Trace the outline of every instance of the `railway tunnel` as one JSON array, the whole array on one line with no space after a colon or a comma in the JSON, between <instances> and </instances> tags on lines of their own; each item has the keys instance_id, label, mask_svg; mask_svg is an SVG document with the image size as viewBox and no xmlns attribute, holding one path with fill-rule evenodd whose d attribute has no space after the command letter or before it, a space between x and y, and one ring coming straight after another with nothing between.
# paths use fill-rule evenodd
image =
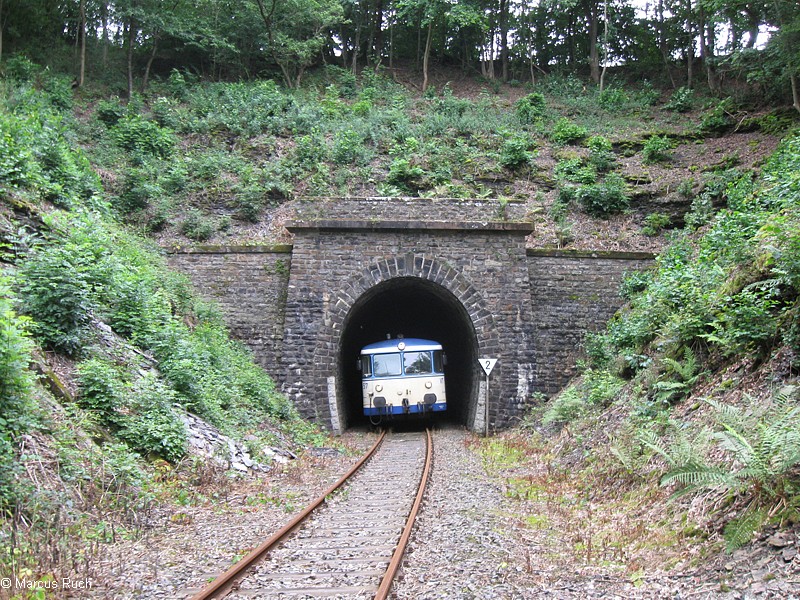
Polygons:
<instances>
[{"instance_id":1,"label":"railway tunnel","mask_svg":"<svg viewBox=\"0 0 800 600\"><path fill-rule=\"evenodd\" d=\"M476 333L469 315L459 300L447 288L428 280L410 276L393 278L378 284L366 291L354 302L343 323L337 363L339 388L337 395L344 399L347 426L353 426L366 423L367 419L362 413L361 376L355 365L362 346L398 335L435 340L442 344L447 360L445 371L448 410L436 418L463 425L468 422L470 405L474 406L478 391L479 382L477 365L478 347Z\"/></svg>"}]
</instances>

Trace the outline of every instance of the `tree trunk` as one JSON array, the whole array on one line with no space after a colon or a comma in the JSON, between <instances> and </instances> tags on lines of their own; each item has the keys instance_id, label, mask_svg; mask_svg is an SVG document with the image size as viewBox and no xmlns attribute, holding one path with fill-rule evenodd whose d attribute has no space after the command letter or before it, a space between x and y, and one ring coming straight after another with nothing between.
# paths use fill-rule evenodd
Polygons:
<instances>
[{"instance_id":1,"label":"tree trunk","mask_svg":"<svg viewBox=\"0 0 800 600\"><path fill-rule=\"evenodd\" d=\"M593 1L589 11L590 18L589 29L589 52L590 74L592 81L596 84L600 84L599 57L599 52L597 40L598 32L598 7L597 3Z\"/></svg>"},{"instance_id":2,"label":"tree trunk","mask_svg":"<svg viewBox=\"0 0 800 600\"><path fill-rule=\"evenodd\" d=\"M2 60L3 52L3 33L5 25L5 21L3 19L3 12L4 4L3 0L0 0L0 60Z\"/></svg>"},{"instance_id":3,"label":"tree trunk","mask_svg":"<svg viewBox=\"0 0 800 600\"><path fill-rule=\"evenodd\" d=\"M423 61L423 82L422 91L425 92L428 86L428 82L429 58L432 39L433 19L430 19L428 26L427 37Z\"/></svg>"},{"instance_id":4,"label":"tree trunk","mask_svg":"<svg viewBox=\"0 0 800 600\"><path fill-rule=\"evenodd\" d=\"M102 58L102 63L103 67L106 67L108 62L108 48L109 44L108 25L108 6L107 2L101 2L101 16L103 37Z\"/></svg>"},{"instance_id":5,"label":"tree trunk","mask_svg":"<svg viewBox=\"0 0 800 600\"><path fill-rule=\"evenodd\" d=\"M79 33L80 39L80 63L79 74L77 82L77 86L80 87L84 84L86 60L86 0L81 0L79 5L80 19Z\"/></svg>"},{"instance_id":6,"label":"tree trunk","mask_svg":"<svg viewBox=\"0 0 800 600\"><path fill-rule=\"evenodd\" d=\"M790 80L792 92L793 100L793 107L800 113L800 91L799 87L798 78L794 73L790 75Z\"/></svg>"},{"instance_id":7,"label":"tree trunk","mask_svg":"<svg viewBox=\"0 0 800 600\"><path fill-rule=\"evenodd\" d=\"M389 27L389 68L392 73L394 78L393 64L393 60L394 40L393 36L394 28L394 20L393 17Z\"/></svg>"},{"instance_id":8,"label":"tree trunk","mask_svg":"<svg viewBox=\"0 0 800 600\"><path fill-rule=\"evenodd\" d=\"M354 42L353 53L352 60L351 69L354 75L357 75L358 63L358 56L360 51L361 37L361 24L358 24L356 31L356 36Z\"/></svg>"},{"instance_id":9,"label":"tree trunk","mask_svg":"<svg viewBox=\"0 0 800 600\"><path fill-rule=\"evenodd\" d=\"M160 33L155 33L153 40L153 47L147 62L141 86L141 92L144 93L147 87L148 83L150 70L155 57L156 57L159 38Z\"/></svg>"},{"instance_id":10,"label":"tree trunk","mask_svg":"<svg viewBox=\"0 0 800 600\"><path fill-rule=\"evenodd\" d=\"M692 12L692 0L687 0L687 22L688 42L686 55L687 61L687 88L691 89L693 86L694 64L695 55L694 54L694 38Z\"/></svg>"},{"instance_id":11,"label":"tree trunk","mask_svg":"<svg viewBox=\"0 0 800 600\"><path fill-rule=\"evenodd\" d=\"M501 46L500 51L502 78L503 82L508 82L508 63L509 59L508 44L508 0L500 0L499 13L499 19L500 41Z\"/></svg>"},{"instance_id":12,"label":"tree trunk","mask_svg":"<svg viewBox=\"0 0 800 600\"><path fill-rule=\"evenodd\" d=\"M422 31L423 25L422 21L423 13L421 8L418 17L417 42L417 48L415 60L415 68L419 70L420 62L420 57L422 53Z\"/></svg>"},{"instance_id":13,"label":"tree trunk","mask_svg":"<svg viewBox=\"0 0 800 600\"><path fill-rule=\"evenodd\" d=\"M714 57L715 33L713 23L706 20L706 14L704 9L701 4L700 11L701 52L701 57L705 66L707 77L707 81L710 91L715 94L719 92L719 81L713 59Z\"/></svg>"},{"instance_id":14,"label":"tree trunk","mask_svg":"<svg viewBox=\"0 0 800 600\"><path fill-rule=\"evenodd\" d=\"M134 83L133 82L133 50L136 34L136 27L135 20L131 18L128 24L128 29L127 42L128 46L127 51L127 97L129 101L132 99Z\"/></svg>"},{"instance_id":15,"label":"tree trunk","mask_svg":"<svg viewBox=\"0 0 800 600\"><path fill-rule=\"evenodd\" d=\"M666 47L666 35L664 17L664 0L658 0L657 10L658 28L658 37L659 51L664 62L666 73L670 80L671 85L673 89L677 87L672 71L670 60Z\"/></svg>"},{"instance_id":16,"label":"tree trunk","mask_svg":"<svg viewBox=\"0 0 800 600\"><path fill-rule=\"evenodd\" d=\"M382 26L383 24L383 15L384 11L383 0L377 0L375 16L375 31L373 53L375 60L376 67L382 62L382 56L384 39Z\"/></svg>"},{"instance_id":17,"label":"tree trunk","mask_svg":"<svg viewBox=\"0 0 800 600\"><path fill-rule=\"evenodd\" d=\"M608 0L605 0L603 7L604 35L603 33L603 65L599 80L599 84L600 92L602 93L604 89L604 83L607 70L608 62L607 56L608 52L608 39L609 35L608 18Z\"/></svg>"}]
</instances>

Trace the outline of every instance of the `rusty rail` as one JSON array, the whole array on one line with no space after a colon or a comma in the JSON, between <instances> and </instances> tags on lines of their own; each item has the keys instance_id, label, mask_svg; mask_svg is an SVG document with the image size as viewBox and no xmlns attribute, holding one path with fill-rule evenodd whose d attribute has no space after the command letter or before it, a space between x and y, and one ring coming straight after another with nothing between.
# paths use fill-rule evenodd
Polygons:
<instances>
[{"instance_id":1,"label":"rusty rail","mask_svg":"<svg viewBox=\"0 0 800 600\"><path fill-rule=\"evenodd\" d=\"M198 593L191 598L191 600L207 600L224 597L230 590L238 578L250 567L261 559L272 549L298 528L311 513L326 501L326 498L340 487L373 455L385 438L386 432L385 429L373 446L346 474L331 486L281 529L229 569L207 585Z\"/></svg>"},{"instance_id":2,"label":"rusty rail","mask_svg":"<svg viewBox=\"0 0 800 600\"><path fill-rule=\"evenodd\" d=\"M402 534L380 586L375 596L375 600L386 600L390 592L392 584L402 561L403 555L411 534L415 520L420 508L423 498L432 465L432 438L430 428L426 432L427 440L425 464L416 497Z\"/></svg>"}]
</instances>

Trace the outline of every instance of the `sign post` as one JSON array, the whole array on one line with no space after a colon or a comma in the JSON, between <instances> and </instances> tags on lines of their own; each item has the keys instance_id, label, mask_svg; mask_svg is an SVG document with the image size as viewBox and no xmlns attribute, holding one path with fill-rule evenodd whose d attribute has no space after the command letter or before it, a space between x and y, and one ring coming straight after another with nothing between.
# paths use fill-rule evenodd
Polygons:
<instances>
[{"instance_id":1,"label":"sign post","mask_svg":"<svg viewBox=\"0 0 800 600\"><path fill-rule=\"evenodd\" d=\"M486 391L485 398L485 412L484 416L485 434L488 438L489 426L489 377L498 359L485 357L486 358L478 358L479 362L486 376L486 383L485 387Z\"/></svg>"}]
</instances>

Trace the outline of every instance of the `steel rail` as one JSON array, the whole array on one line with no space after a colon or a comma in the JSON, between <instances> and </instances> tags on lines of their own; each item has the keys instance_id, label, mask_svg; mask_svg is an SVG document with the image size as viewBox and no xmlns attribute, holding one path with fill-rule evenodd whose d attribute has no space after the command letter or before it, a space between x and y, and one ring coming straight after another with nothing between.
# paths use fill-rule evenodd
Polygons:
<instances>
[{"instance_id":1,"label":"steel rail","mask_svg":"<svg viewBox=\"0 0 800 600\"><path fill-rule=\"evenodd\" d=\"M431 432L428 428L426 431L427 439L425 463L415 501L410 512L402 534L382 581L376 594L375 600L386 600L390 592L392 584L399 568L423 499L432 464L433 453Z\"/></svg>"},{"instance_id":2,"label":"steel rail","mask_svg":"<svg viewBox=\"0 0 800 600\"><path fill-rule=\"evenodd\" d=\"M272 549L297 529L312 512L326 501L327 497L344 484L376 451L383 441L386 435L386 430L383 430L379 438L366 454L343 476L290 521L281 529L221 575L201 589L191 600L207 600L224 597L230 590L238 578L250 567L261 559Z\"/></svg>"}]
</instances>

